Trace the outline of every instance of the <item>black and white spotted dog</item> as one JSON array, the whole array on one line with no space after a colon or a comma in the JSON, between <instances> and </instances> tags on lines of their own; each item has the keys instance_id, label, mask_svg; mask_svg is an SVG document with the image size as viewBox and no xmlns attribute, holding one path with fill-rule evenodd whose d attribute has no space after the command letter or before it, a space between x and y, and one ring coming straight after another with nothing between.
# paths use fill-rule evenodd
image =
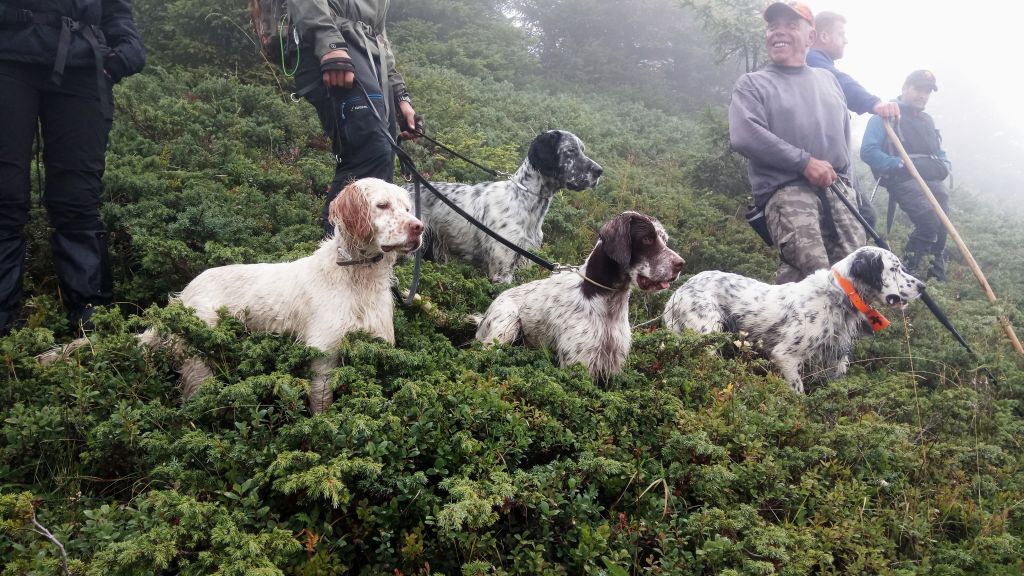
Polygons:
<instances>
[{"instance_id":1,"label":"black and white spotted dog","mask_svg":"<svg viewBox=\"0 0 1024 576\"><path fill-rule=\"evenodd\" d=\"M542 225L555 193L563 187L578 191L596 186L603 171L600 165L586 156L582 141L572 133L560 130L552 130L538 135L531 145L527 157L510 180L475 184L432 182L433 186L465 211L502 236L524 249L535 250L543 243ZM422 191L421 218L427 226L427 246L434 260L444 262L451 258L466 260L484 269L493 282L510 283L516 269L529 263L514 252L476 228L427 191Z\"/></svg>"},{"instance_id":2,"label":"black and white spotted dog","mask_svg":"<svg viewBox=\"0 0 1024 576\"><path fill-rule=\"evenodd\" d=\"M692 277L673 294L666 306L664 316L667 328L681 333L686 327L702 333L726 331L745 332L752 343L759 344L795 391L804 392L800 366L809 361L821 369L832 368L832 377L844 376L849 366L849 355L856 339L884 327L888 322L869 305L874 300L902 309L922 294L926 285L906 272L896 255L880 248L861 247L828 269L818 271L799 282L780 285L770 285L739 275L717 271L706 271ZM841 284L844 277L862 301L861 312Z\"/></svg>"},{"instance_id":3,"label":"black and white spotted dog","mask_svg":"<svg viewBox=\"0 0 1024 576\"><path fill-rule=\"evenodd\" d=\"M510 343L522 338L528 346L551 348L562 367L582 362L596 382L622 371L631 343L631 329L628 316L628 302L633 284L646 291L664 290L677 277L684 263L683 259L667 246L667 235L659 222L651 217L633 212L625 212L602 226L597 244L578 273L562 272L502 292L488 308L479 325L476 338L487 345L495 343Z\"/></svg>"}]
</instances>

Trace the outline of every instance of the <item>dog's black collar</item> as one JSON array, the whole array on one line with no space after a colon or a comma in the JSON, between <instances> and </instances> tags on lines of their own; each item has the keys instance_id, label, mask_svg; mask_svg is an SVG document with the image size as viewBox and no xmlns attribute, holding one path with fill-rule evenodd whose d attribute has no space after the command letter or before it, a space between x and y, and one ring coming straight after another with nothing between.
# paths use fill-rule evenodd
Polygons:
<instances>
[{"instance_id":1,"label":"dog's black collar","mask_svg":"<svg viewBox=\"0 0 1024 576\"><path fill-rule=\"evenodd\" d=\"M351 266L356 265L371 264L379 262L384 258L384 254L379 252L376 256L353 260L343 260L340 256L336 262L337 266Z\"/></svg>"}]
</instances>

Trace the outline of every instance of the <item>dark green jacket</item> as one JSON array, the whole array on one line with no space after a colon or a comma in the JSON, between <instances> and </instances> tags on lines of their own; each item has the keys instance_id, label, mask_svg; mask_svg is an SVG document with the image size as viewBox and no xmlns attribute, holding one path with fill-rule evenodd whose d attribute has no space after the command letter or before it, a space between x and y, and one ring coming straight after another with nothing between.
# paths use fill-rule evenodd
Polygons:
<instances>
[{"instance_id":1,"label":"dark green jacket","mask_svg":"<svg viewBox=\"0 0 1024 576\"><path fill-rule=\"evenodd\" d=\"M387 82L396 98L406 93L405 81L395 68L395 61L386 35L385 22L390 0L288 0L289 12L305 46L311 47L318 60L329 52L339 49L366 51L374 63L386 72Z\"/></svg>"}]
</instances>

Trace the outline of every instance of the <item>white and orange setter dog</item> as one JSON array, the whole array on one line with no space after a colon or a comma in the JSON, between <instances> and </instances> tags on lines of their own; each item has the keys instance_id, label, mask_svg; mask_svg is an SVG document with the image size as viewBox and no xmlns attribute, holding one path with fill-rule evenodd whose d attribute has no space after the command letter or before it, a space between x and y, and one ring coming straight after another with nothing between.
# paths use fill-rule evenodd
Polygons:
<instances>
[{"instance_id":1,"label":"white and orange setter dog","mask_svg":"<svg viewBox=\"0 0 1024 576\"><path fill-rule=\"evenodd\" d=\"M366 178L347 185L330 205L329 214L336 231L311 255L292 262L230 265L208 269L196 277L173 299L195 310L196 315L210 325L216 324L218 310L223 308L244 321L248 329L290 334L305 344L325 352L327 356L312 362L313 379L309 397L311 412L321 412L333 402L327 374L337 365L336 349L346 334L360 329L394 344L393 299L390 288L396 259L419 248L424 227L413 215L408 193L404 189L377 179ZM181 368L183 398L188 399L213 372L200 357L184 358ZM181 349L173 336L158 335L151 329L139 337L147 345L169 345Z\"/></svg>"}]
</instances>

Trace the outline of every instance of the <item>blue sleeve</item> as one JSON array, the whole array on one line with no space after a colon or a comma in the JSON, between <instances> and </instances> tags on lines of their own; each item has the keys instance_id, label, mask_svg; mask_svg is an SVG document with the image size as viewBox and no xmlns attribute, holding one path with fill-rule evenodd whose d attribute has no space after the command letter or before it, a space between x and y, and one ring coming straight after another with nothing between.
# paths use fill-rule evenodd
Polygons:
<instances>
[{"instance_id":1,"label":"blue sleeve","mask_svg":"<svg viewBox=\"0 0 1024 576\"><path fill-rule=\"evenodd\" d=\"M872 95L859 83L848 74L838 70L833 63L824 53L817 49L811 49L807 56L807 64L812 67L826 69L836 77L847 101L848 109L858 114L862 114L873 111L874 106L881 101L879 97Z\"/></svg>"},{"instance_id":2,"label":"blue sleeve","mask_svg":"<svg viewBox=\"0 0 1024 576\"><path fill-rule=\"evenodd\" d=\"M887 137L881 117L877 116L871 116L862 139L862 143L860 151L860 158L871 168L873 173L877 176L900 167L902 163L901 159L886 152L885 144Z\"/></svg>"},{"instance_id":3,"label":"blue sleeve","mask_svg":"<svg viewBox=\"0 0 1024 576\"><path fill-rule=\"evenodd\" d=\"M111 57L120 58L124 65L123 77L140 72L145 64L146 53L133 17L131 0L103 0L102 18L100 27L106 40L107 45L111 50Z\"/></svg>"},{"instance_id":4,"label":"blue sleeve","mask_svg":"<svg viewBox=\"0 0 1024 576\"><path fill-rule=\"evenodd\" d=\"M942 146L942 140L941 133L936 129L939 143L939 150L937 155L941 161L948 165L947 166L951 168L951 162L948 158L947 154L945 150Z\"/></svg>"}]
</instances>

